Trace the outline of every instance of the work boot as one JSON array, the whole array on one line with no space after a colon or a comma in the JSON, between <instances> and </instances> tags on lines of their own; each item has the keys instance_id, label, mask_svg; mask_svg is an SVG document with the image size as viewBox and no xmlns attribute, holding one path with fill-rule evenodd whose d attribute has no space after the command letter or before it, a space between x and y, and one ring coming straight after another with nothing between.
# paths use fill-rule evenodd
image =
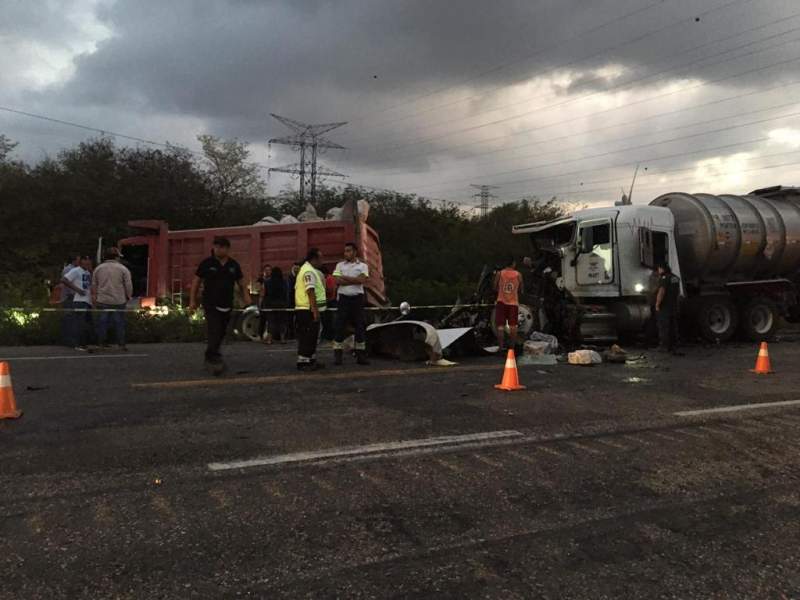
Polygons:
<instances>
[{"instance_id":1,"label":"work boot","mask_svg":"<svg viewBox=\"0 0 800 600\"><path fill-rule=\"evenodd\" d=\"M343 350L339 349L335 349L337 350L334 350L334 365L339 366L343 365Z\"/></svg>"},{"instance_id":2,"label":"work boot","mask_svg":"<svg viewBox=\"0 0 800 600\"><path fill-rule=\"evenodd\" d=\"M369 361L365 350L360 350L356 352L356 361L358 365L369 365L371 361Z\"/></svg>"}]
</instances>

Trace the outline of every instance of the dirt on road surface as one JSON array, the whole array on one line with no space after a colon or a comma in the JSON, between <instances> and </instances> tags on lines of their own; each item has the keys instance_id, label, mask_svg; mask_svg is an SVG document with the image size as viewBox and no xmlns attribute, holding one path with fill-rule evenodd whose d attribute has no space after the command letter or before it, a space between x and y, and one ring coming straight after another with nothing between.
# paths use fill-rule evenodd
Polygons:
<instances>
[{"instance_id":1,"label":"dirt on road surface","mask_svg":"<svg viewBox=\"0 0 800 600\"><path fill-rule=\"evenodd\" d=\"M202 370L200 345L140 345L126 353L78 354L58 348L0 348L0 360L8 360L22 419L0 423L0 598L777 598L800 598L800 342L770 344L774 376L752 375L757 350L749 345L688 349L685 357L646 356L630 365L520 367L525 392L505 393L492 388L502 376L503 358L472 359L449 369L377 360L369 367L346 366L307 376L296 373L292 348L234 344L225 348L231 371L223 380L210 379Z\"/></svg>"}]
</instances>

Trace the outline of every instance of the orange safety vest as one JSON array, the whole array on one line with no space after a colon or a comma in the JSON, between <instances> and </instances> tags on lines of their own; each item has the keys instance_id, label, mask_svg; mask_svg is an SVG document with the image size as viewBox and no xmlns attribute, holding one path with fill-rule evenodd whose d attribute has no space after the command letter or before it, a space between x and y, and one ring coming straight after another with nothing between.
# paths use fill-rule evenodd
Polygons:
<instances>
[{"instance_id":1,"label":"orange safety vest","mask_svg":"<svg viewBox=\"0 0 800 600\"><path fill-rule=\"evenodd\" d=\"M515 306L519 304L518 293L519 295L519 287L521 276L519 272L510 268L501 270L499 277L497 301L508 305Z\"/></svg>"}]
</instances>

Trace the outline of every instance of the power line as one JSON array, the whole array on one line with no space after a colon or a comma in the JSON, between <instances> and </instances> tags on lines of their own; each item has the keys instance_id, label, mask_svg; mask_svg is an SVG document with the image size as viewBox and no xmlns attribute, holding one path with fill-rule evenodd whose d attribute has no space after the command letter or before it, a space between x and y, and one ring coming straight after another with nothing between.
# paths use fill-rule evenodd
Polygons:
<instances>
[{"instance_id":1,"label":"power line","mask_svg":"<svg viewBox=\"0 0 800 600\"><path fill-rule=\"evenodd\" d=\"M168 142L158 142L127 134L118 133L108 129L103 129L43 115L20 110L4 106L0 106L0 111L6 112L59 124L90 131L101 134L103 136L108 136L136 141L142 143L168 148L181 148L193 154L201 154L176 144L172 144Z\"/></svg>"},{"instance_id":2,"label":"power line","mask_svg":"<svg viewBox=\"0 0 800 600\"><path fill-rule=\"evenodd\" d=\"M583 101L604 92L617 91L652 78L661 79L670 72L689 68L720 56L796 32L799 28L793 28L788 30L733 47L725 50L678 65L673 65L637 79L632 79L598 92L592 92L570 99L569 103ZM406 128L402 131L403 135L413 131L426 130L473 119L481 115L499 112L518 105L528 105L535 100L551 97L552 92L529 97L511 103L499 105L493 108L468 115L442 121L429 125L420 125L410 129ZM785 18L774 21L768 24L690 48L667 57L671 59L732 38L760 29L800 17L800 12ZM390 151L394 148L400 148L404 145L395 143L394 146L388 145L371 147L379 151ZM702 68L737 60L749 54L744 54L711 64L702 65ZM538 108L533 113L563 106L565 102L561 102ZM508 118L514 119L533 114L529 111ZM581 82L603 81L604 77L595 77ZM641 65L644 67L664 62L663 59ZM420 142L413 140L403 144L415 144ZM757 52L776 48L770 47ZM355 139L350 145L357 143Z\"/></svg>"},{"instance_id":3,"label":"power line","mask_svg":"<svg viewBox=\"0 0 800 600\"><path fill-rule=\"evenodd\" d=\"M656 35L673 27L693 20L697 17L680 20L617 45L606 48L599 52L595 52L584 58L574 60L546 71L542 76L555 73L569 66L597 58L600 53L609 53L638 42L651 36ZM487 96L494 91L503 87L503 84L499 84L477 94L453 100L384 122L380 124L387 125L413 118L417 118L421 115L440 108L444 108L470 101ZM776 20L763 26L721 38L695 47L691 51L741 35L781 22L781 20ZM535 97L500 106L494 109L477 113L464 118L473 118L478 115L521 104L542 96ZM724 5L707 11L698 16L706 16L711 13L743 2L748 3L755 0L734 0ZM352 145L362 138L357 138L348 142ZM686 50L672 56L679 56L687 52ZM456 119L452 121L464 120Z\"/></svg>"},{"instance_id":4,"label":"power line","mask_svg":"<svg viewBox=\"0 0 800 600\"><path fill-rule=\"evenodd\" d=\"M750 69L740 73L702 82L686 88L666 92L606 109L553 123L516 131L510 134L480 140L473 142L448 147L450 151L466 146L471 146L475 143L486 143L505 139L509 137L515 137L522 134L550 128L556 126L614 112L624 108L673 96L680 93L731 80L758 72L763 72L770 69L800 61L800 57L794 57L789 59L778 61L774 63ZM398 160L407 156L418 158L434 152L417 152L411 154L394 157L393 160ZM473 156L478 156L482 153L477 153ZM385 161L376 161L380 163Z\"/></svg>"},{"instance_id":5,"label":"power line","mask_svg":"<svg viewBox=\"0 0 800 600\"><path fill-rule=\"evenodd\" d=\"M472 82L505 69L513 65L539 55L552 47L551 46L537 50L533 53L496 66L468 77L456 83L441 87L418 95L413 98L388 107L379 109L354 120L360 122L367 120L372 116L394 110L400 107L416 103L422 99L436 95L457 86ZM634 10L574 35L552 46L553 50L575 40L583 40L588 36L609 26L626 20L632 17L650 10L663 4L663 0L657 0L645 6ZM731 4L744 1L749 2L754 0L734 0Z\"/></svg>"},{"instance_id":6,"label":"power line","mask_svg":"<svg viewBox=\"0 0 800 600\"><path fill-rule=\"evenodd\" d=\"M617 192L619 188L615 187L589 189L569 190L564 190L557 192L549 192L556 196L561 195L565 197L588 194L603 193L603 192L612 193ZM737 169L736 174L759 172L779 168L793 167L800 165L800 161L789 161L780 163L744 169ZM665 183L650 183L652 184L637 185L636 190L647 189L661 189L665 187ZM695 185L697 180L685 179L684 180L670 181L668 185ZM795 151L764 156L759 158L766 158L770 156L797 154L800 150ZM693 169L682 169L674 171L688 171ZM666 171L658 174L662 175L670 171Z\"/></svg>"},{"instance_id":7,"label":"power line","mask_svg":"<svg viewBox=\"0 0 800 600\"><path fill-rule=\"evenodd\" d=\"M531 177L514 180L505 180L496 182L506 187L522 183L528 183L584 174L594 172L605 171L609 169L633 166L644 160L638 156L635 161L605 166L588 170L584 169L557 174ZM748 140L714 146L688 152L684 151L653 158L643 159L650 163L675 158L679 158L719 150L723 150L766 141L771 139L767 136L762 136ZM637 149L647 146L654 146L717 132L730 130L751 125L793 116L800 116L800 112L789 115L756 121L693 135L680 137L635 147ZM569 162L574 162L596 158L621 152L629 151L633 148L628 148L582 158L535 166L530 169L514 170L519 172L536 168L555 166ZM442 194L448 191L456 191L460 188L451 188L436 193Z\"/></svg>"},{"instance_id":8,"label":"power line","mask_svg":"<svg viewBox=\"0 0 800 600\"><path fill-rule=\"evenodd\" d=\"M412 146L423 145L460 134L467 133L516 120L521 118L552 109L559 108L596 96L625 88L651 78L655 75L663 75L675 69L670 68L663 71L583 96L551 104L511 116L447 132L384 148L380 151L391 154L396 150ZM720 79L704 82L679 90L637 101L632 102L592 114L599 114L638 104L667 95L671 95L705 86L732 78L732 75ZM705 65L705 67L714 66L765 52L783 46L796 43L800 40L794 39L782 43L729 58L719 62ZM532 130L519 130L505 136L500 136L500 139L516 136ZM384 157L380 162L396 160L398 155ZM759 67L736 76L754 72L770 67ZM543 129L552 125L534 127L533 130ZM483 143L497 138L478 140ZM792 61L785 61L777 64L784 64ZM789 32L799 31L799 27ZM728 50L720 54L725 54L733 50ZM694 62L702 62L709 57ZM413 156L419 156L419 152L415 152ZM744 47L761 41L747 44ZM683 64L679 69L687 67ZM407 156L402 153L399 157ZM434 152L441 152L440 148Z\"/></svg>"},{"instance_id":9,"label":"power line","mask_svg":"<svg viewBox=\"0 0 800 600\"><path fill-rule=\"evenodd\" d=\"M529 154L516 155L513 159L500 158L481 162L480 167L489 164L523 160L527 158L539 158L551 155L561 155L570 150L590 148L596 146L606 146L620 142L638 139L663 132L663 130L644 134L639 133L622 137L608 139L592 144L581 144L580 148L565 148L544 152L539 151ZM739 113L718 118L701 120L671 128L671 132L689 128L707 125L731 119L739 119L745 116L765 113L786 108L799 106L797 100L787 103ZM546 140L539 140L516 148L549 143L553 141L574 138L574 134ZM596 129L582 132L583 135L608 128L608 126ZM623 127L629 123L614 125L610 128ZM390 174L383 173L382 176L396 176L395 172ZM534 168L541 165L533 165L528 168ZM651 120L656 117L649 117L645 120ZM783 118L780 114L776 119ZM793 82L795 86L800 82Z\"/></svg>"},{"instance_id":10,"label":"power line","mask_svg":"<svg viewBox=\"0 0 800 600\"><path fill-rule=\"evenodd\" d=\"M543 187L537 186L536 191L556 195L577 194L590 193L599 190L585 187L589 185L614 183L616 187L602 188L598 189L602 191L617 191L620 180L620 176L611 178L582 181L578 184L578 190L564 190L563 183L548 185ZM640 177L648 177L662 176L685 172L689 172L697 169L697 165L690 167L684 167L660 170L655 171L651 169L652 163L658 161L649 161L648 166L640 173ZM798 154L800 150L793 150L784 152L772 153L754 157L754 160L762 160L775 157ZM638 185L636 189L641 189Z\"/></svg>"}]
</instances>

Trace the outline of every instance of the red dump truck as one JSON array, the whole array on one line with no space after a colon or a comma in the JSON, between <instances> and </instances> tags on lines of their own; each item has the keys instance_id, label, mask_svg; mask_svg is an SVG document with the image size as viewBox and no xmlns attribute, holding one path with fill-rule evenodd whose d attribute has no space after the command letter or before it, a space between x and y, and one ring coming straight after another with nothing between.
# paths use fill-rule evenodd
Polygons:
<instances>
[{"instance_id":1,"label":"red dump truck","mask_svg":"<svg viewBox=\"0 0 800 600\"><path fill-rule=\"evenodd\" d=\"M358 245L361 257L369 266L371 276L367 290L368 304L375 306L386 305L385 289L379 236L359 214L351 200L342 208L341 219L281 224L267 223L245 226L184 230L169 230L167 222L155 220L130 221L129 226L138 234L118 241L131 271L134 282L134 296L152 298L180 303L187 298L196 267L210 253L214 236L225 236L231 241L231 255L240 263L247 282L253 290L265 264L279 266L286 275L294 262L303 259L309 248L316 247L322 251L326 266L332 268L341 258L344 243L352 240Z\"/></svg>"}]
</instances>

